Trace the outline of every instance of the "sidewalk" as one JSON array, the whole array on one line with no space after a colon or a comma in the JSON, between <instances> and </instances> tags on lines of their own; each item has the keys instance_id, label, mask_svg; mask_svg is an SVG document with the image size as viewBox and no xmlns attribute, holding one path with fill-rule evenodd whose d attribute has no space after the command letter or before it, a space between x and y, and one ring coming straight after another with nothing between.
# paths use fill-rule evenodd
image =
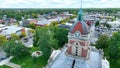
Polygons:
<instances>
[{"instance_id":1,"label":"sidewalk","mask_svg":"<svg viewBox=\"0 0 120 68\"><path fill-rule=\"evenodd\" d=\"M4 65L8 66L12 68L21 68L21 66L17 64L10 62L10 59L14 58L12 56L8 58L3 60L0 62L0 66Z\"/></svg>"},{"instance_id":2,"label":"sidewalk","mask_svg":"<svg viewBox=\"0 0 120 68\"><path fill-rule=\"evenodd\" d=\"M21 66L17 64L11 63L13 62L9 62L4 65L14 68L21 68Z\"/></svg>"}]
</instances>

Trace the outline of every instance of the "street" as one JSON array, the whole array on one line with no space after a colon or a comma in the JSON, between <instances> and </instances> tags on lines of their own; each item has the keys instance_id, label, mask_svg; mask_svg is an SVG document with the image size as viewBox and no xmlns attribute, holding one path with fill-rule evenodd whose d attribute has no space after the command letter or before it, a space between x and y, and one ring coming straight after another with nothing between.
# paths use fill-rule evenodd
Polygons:
<instances>
[{"instance_id":1,"label":"street","mask_svg":"<svg viewBox=\"0 0 120 68\"><path fill-rule=\"evenodd\" d=\"M91 31L90 36L90 42L94 44L95 44L96 40L97 42L98 36L97 31L95 31L95 26L93 24L90 29L90 33Z\"/></svg>"}]
</instances>

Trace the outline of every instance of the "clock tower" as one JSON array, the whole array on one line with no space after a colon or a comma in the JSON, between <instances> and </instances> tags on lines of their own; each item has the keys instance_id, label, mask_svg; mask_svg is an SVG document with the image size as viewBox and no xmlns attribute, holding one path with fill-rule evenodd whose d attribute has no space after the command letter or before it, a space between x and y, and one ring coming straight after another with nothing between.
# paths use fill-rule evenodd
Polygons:
<instances>
[{"instance_id":1,"label":"clock tower","mask_svg":"<svg viewBox=\"0 0 120 68\"><path fill-rule=\"evenodd\" d=\"M68 35L68 48L66 52L67 56L70 56L78 58L87 59L88 59L89 55L89 47L90 41L89 40L90 36L88 27L86 23L85 24L83 17L84 19L84 15L82 9L80 9L79 13L78 11L77 23L76 21L70 29L70 31Z\"/></svg>"}]
</instances>

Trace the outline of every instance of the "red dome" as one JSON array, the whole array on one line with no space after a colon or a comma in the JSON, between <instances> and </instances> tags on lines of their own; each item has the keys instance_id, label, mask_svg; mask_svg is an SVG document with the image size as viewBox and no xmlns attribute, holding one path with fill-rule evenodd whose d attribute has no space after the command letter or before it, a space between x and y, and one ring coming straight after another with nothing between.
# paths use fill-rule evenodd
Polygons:
<instances>
[{"instance_id":1,"label":"red dome","mask_svg":"<svg viewBox=\"0 0 120 68\"><path fill-rule=\"evenodd\" d=\"M70 30L71 33L76 33L74 32L78 31L83 35L85 35L89 33L87 24L83 21L81 22L74 23Z\"/></svg>"}]
</instances>

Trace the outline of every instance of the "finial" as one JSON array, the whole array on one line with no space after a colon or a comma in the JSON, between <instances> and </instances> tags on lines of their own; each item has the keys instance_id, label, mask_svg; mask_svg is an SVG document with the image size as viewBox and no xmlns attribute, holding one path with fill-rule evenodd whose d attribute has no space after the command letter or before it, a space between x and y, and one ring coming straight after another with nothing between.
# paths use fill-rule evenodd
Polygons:
<instances>
[{"instance_id":1,"label":"finial","mask_svg":"<svg viewBox=\"0 0 120 68\"><path fill-rule=\"evenodd\" d=\"M82 0L81 1L81 7L78 13L78 19L77 17L78 21L82 21L84 17L83 15L82 6Z\"/></svg>"}]
</instances>

